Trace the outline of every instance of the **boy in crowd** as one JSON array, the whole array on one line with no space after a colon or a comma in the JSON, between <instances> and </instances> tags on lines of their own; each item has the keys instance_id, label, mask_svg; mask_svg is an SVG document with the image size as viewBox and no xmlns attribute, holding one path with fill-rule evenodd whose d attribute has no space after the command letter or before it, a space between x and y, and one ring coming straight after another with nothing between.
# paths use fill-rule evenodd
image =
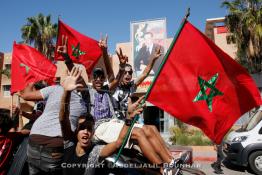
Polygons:
<instances>
[{"instance_id":1,"label":"boy in crowd","mask_svg":"<svg viewBox=\"0 0 262 175\"><path fill-rule=\"evenodd\" d=\"M122 128L124 124L122 120L119 120L115 118L110 96L110 92L116 87L111 85L107 86L104 86L105 78L105 74L102 68L95 68L93 71L92 87L88 87L90 95L90 108L91 106L90 114L94 117L95 123L95 128L94 138L99 141L103 141L107 143L111 143L117 140ZM151 132L148 138L145 133L141 128L142 127L137 125L132 131L131 139L133 139L137 141L144 155L153 163L160 164L166 162L172 164L174 163L174 159L167 150L166 146L160 142L158 137L155 137L156 134L152 133ZM123 65L120 64L120 68L119 72L123 74L123 68L128 58L122 54L122 50L118 55L120 61ZM66 56L67 52L67 43L66 38L64 43L63 41L63 45L58 47L59 52ZM159 49L155 51L154 58L151 60L154 62L160 54L160 50ZM107 46L106 42L99 43L103 45L103 53L107 53ZM159 135L157 130L153 131ZM146 77L147 73L142 75ZM146 131L150 132L153 130L148 130ZM118 78L123 76L117 76ZM143 82L142 78L140 81ZM103 40L106 41L107 39ZM127 122L130 123L130 121ZM154 143L154 145L151 144Z\"/></svg>"},{"instance_id":2,"label":"boy in crowd","mask_svg":"<svg viewBox=\"0 0 262 175\"><path fill-rule=\"evenodd\" d=\"M79 117L79 120L76 132L71 131L69 116L70 114L69 110L70 96L71 91L83 85L76 83L79 78L81 73L78 68L74 67L69 75L62 84L64 91L62 98L60 112L59 117L61 125L62 132L65 145L65 149L63 161L62 166L66 166L63 170L63 174L66 175L78 174L81 175L90 175L94 174L95 166L99 165L100 160L113 154L121 145L121 138L116 141L105 145L98 145L92 142L92 138L94 133L94 120L92 116L88 113ZM142 108L138 108L131 114L126 117L129 118L133 118L136 114L140 114L143 110ZM120 133L119 138L124 136L128 130L128 126L124 125ZM66 164L77 164L81 166L74 168L67 168ZM87 164L89 166L83 166Z\"/></svg>"},{"instance_id":3,"label":"boy in crowd","mask_svg":"<svg viewBox=\"0 0 262 175\"><path fill-rule=\"evenodd\" d=\"M12 130L16 130L14 120L12 120L10 114L10 110L6 109L0 108L0 155L0 175L6 175L9 169L10 165L10 160L12 160L13 155L15 148L19 145L23 138L22 134L19 132L9 132L12 128ZM19 111L16 107L13 111L15 112L12 115L13 118L16 119L18 118Z\"/></svg>"}]
</instances>

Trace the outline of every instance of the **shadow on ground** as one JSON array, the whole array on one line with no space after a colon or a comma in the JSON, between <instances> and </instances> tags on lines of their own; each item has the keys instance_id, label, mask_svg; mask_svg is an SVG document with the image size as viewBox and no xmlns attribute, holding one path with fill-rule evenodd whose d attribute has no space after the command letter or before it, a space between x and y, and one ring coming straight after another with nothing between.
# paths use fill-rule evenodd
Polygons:
<instances>
[{"instance_id":1,"label":"shadow on ground","mask_svg":"<svg viewBox=\"0 0 262 175\"><path fill-rule=\"evenodd\" d=\"M230 162L226 159L223 161L223 165L227 168L235 171L244 172L247 170L248 173L254 174L250 168L248 167L243 167L235 165Z\"/></svg>"}]
</instances>

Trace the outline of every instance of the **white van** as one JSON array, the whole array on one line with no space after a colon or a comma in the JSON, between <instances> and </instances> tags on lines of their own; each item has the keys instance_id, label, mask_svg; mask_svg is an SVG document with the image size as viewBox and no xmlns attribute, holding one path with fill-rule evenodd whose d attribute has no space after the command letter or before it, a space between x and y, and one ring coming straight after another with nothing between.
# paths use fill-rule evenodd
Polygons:
<instances>
[{"instance_id":1,"label":"white van","mask_svg":"<svg viewBox=\"0 0 262 175\"><path fill-rule=\"evenodd\" d=\"M239 130L231 132L226 139L223 144L223 151L226 155L227 160L234 164L242 166L247 166L249 165L252 170L257 174L262 175L262 107L260 107L250 119L248 123L244 126L242 126Z\"/></svg>"}]
</instances>

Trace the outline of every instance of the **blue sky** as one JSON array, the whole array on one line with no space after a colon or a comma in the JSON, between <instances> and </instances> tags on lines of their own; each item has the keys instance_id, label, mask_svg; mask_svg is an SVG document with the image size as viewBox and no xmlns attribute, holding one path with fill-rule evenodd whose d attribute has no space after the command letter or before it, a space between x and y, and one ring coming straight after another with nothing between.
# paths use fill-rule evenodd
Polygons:
<instances>
[{"instance_id":1,"label":"blue sky","mask_svg":"<svg viewBox=\"0 0 262 175\"><path fill-rule=\"evenodd\" d=\"M63 21L80 32L93 38L98 40L100 37L100 33L108 33L109 37L109 52L114 53L116 43L123 42L128 42L130 39L130 22L157 18L166 18L167 22L167 37L173 37L177 30L182 19L185 14L187 7L191 7L191 14L189 18L189 21L202 31L204 31L205 25L205 20L208 18L213 18L225 16L227 13L226 9L220 7L223 0L163 0L159 1L153 0L102 0L98 1L92 0L74 0L69 1L63 0L2 0L0 6L0 20L1 24L0 29L0 52L12 52L12 44L14 40L21 41L21 34L20 29L26 22L27 17L35 16L40 12L46 15L51 14L53 22L57 22L58 15L61 15Z\"/></svg>"}]
</instances>

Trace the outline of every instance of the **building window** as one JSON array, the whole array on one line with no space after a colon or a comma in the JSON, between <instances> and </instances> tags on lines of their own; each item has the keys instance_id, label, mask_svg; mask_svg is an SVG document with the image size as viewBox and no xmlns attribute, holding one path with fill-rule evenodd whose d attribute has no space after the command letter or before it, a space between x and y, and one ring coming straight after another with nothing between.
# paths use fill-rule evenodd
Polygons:
<instances>
[{"instance_id":1,"label":"building window","mask_svg":"<svg viewBox=\"0 0 262 175\"><path fill-rule=\"evenodd\" d=\"M5 69L11 70L11 64L5 64L4 67L5 65Z\"/></svg>"},{"instance_id":2,"label":"building window","mask_svg":"<svg viewBox=\"0 0 262 175\"><path fill-rule=\"evenodd\" d=\"M163 111L159 109L159 125L160 123L159 127L159 131L162 133L164 133L166 129L165 127L166 125L165 121L164 112Z\"/></svg>"},{"instance_id":3,"label":"building window","mask_svg":"<svg viewBox=\"0 0 262 175\"><path fill-rule=\"evenodd\" d=\"M230 35L226 36L227 45L228 44L235 44L236 43L235 38L233 35Z\"/></svg>"},{"instance_id":4,"label":"building window","mask_svg":"<svg viewBox=\"0 0 262 175\"><path fill-rule=\"evenodd\" d=\"M227 27L223 26L216 26L217 30L217 34L228 33L228 31Z\"/></svg>"},{"instance_id":5,"label":"building window","mask_svg":"<svg viewBox=\"0 0 262 175\"><path fill-rule=\"evenodd\" d=\"M9 97L10 95L10 91L11 85L3 85L3 96L5 97Z\"/></svg>"}]
</instances>

